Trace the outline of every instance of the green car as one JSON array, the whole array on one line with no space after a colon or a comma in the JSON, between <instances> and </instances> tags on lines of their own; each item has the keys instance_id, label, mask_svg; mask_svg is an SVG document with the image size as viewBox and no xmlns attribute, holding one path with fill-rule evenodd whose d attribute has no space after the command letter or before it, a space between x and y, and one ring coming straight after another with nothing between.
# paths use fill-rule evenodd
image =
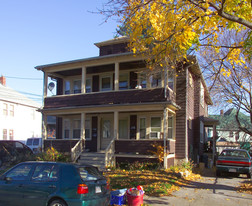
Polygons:
<instances>
[{"instance_id":1,"label":"green car","mask_svg":"<svg viewBox=\"0 0 252 206\"><path fill-rule=\"evenodd\" d=\"M81 165L65 163L51 162L24 162L15 166L3 174L0 178L0 206L76 206L105 206L109 205L110 199L110 191L107 181L100 171L95 167L88 165Z\"/></svg>"},{"instance_id":2,"label":"green car","mask_svg":"<svg viewBox=\"0 0 252 206\"><path fill-rule=\"evenodd\" d=\"M216 176L221 176L223 172L224 173L232 173L238 176L238 175L243 174L247 174L247 178L251 178L252 174L252 160L247 150L239 149L224 149L219 156L216 163Z\"/></svg>"}]
</instances>

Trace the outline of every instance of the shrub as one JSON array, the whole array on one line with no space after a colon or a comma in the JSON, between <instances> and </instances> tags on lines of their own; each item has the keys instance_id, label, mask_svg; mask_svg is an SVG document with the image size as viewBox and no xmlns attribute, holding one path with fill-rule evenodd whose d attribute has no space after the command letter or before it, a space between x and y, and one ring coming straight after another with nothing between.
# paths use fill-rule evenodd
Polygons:
<instances>
[{"instance_id":1,"label":"shrub","mask_svg":"<svg viewBox=\"0 0 252 206\"><path fill-rule=\"evenodd\" d=\"M52 148L48 148L47 151L39 154L36 159L39 161L53 161L68 162L70 161L70 157L62 153L58 152L55 148L51 147Z\"/></svg>"}]
</instances>

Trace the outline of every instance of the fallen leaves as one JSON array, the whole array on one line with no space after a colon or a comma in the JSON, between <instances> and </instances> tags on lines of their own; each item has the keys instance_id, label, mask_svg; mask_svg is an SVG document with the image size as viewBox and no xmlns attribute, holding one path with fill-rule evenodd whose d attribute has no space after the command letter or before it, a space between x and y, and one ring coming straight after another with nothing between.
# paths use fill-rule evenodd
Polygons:
<instances>
[{"instance_id":1,"label":"fallen leaves","mask_svg":"<svg viewBox=\"0 0 252 206\"><path fill-rule=\"evenodd\" d=\"M240 187L239 187L237 191L241 193L245 193L252 194L252 180L251 180L249 181L248 181L244 183L242 183Z\"/></svg>"}]
</instances>

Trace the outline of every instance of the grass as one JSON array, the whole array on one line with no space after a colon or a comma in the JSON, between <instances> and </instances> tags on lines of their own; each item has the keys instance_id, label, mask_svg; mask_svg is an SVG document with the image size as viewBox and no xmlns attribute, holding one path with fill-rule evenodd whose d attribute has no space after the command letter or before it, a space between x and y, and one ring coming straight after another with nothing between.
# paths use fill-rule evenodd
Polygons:
<instances>
[{"instance_id":1,"label":"grass","mask_svg":"<svg viewBox=\"0 0 252 206\"><path fill-rule=\"evenodd\" d=\"M111 189L114 190L126 188L128 189L133 187L137 187L139 185L143 186L146 195L151 196L158 196L156 197L165 196L169 196L173 191L178 190L180 186L186 184L189 180L182 178L178 177L175 173L170 170L133 170L115 169L104 174L110 182ZM201 176L195 176L195 178L199 178Z\"/></svg>"}]
</instances>

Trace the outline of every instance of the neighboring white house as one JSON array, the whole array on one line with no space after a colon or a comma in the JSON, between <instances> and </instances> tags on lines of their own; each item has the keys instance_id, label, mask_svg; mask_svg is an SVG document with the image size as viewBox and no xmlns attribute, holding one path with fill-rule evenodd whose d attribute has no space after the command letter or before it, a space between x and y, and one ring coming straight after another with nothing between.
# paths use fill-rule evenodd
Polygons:
<instances>
[{"instance_id":1,"label":"neighboring white house","mask_svg":"<svg viewBox=\"0 0 252 206\"><path fill-rule=\"evenodd\" d=\"M34 137L41 137L41 124L42 120L41 113L37 111L40 107L38 103L32 100L10 88L6 87L6 81L5 77L1 76L0 79L0 140L21 140L25 141L27 138Z\"/></svg>"}]
</instances>

